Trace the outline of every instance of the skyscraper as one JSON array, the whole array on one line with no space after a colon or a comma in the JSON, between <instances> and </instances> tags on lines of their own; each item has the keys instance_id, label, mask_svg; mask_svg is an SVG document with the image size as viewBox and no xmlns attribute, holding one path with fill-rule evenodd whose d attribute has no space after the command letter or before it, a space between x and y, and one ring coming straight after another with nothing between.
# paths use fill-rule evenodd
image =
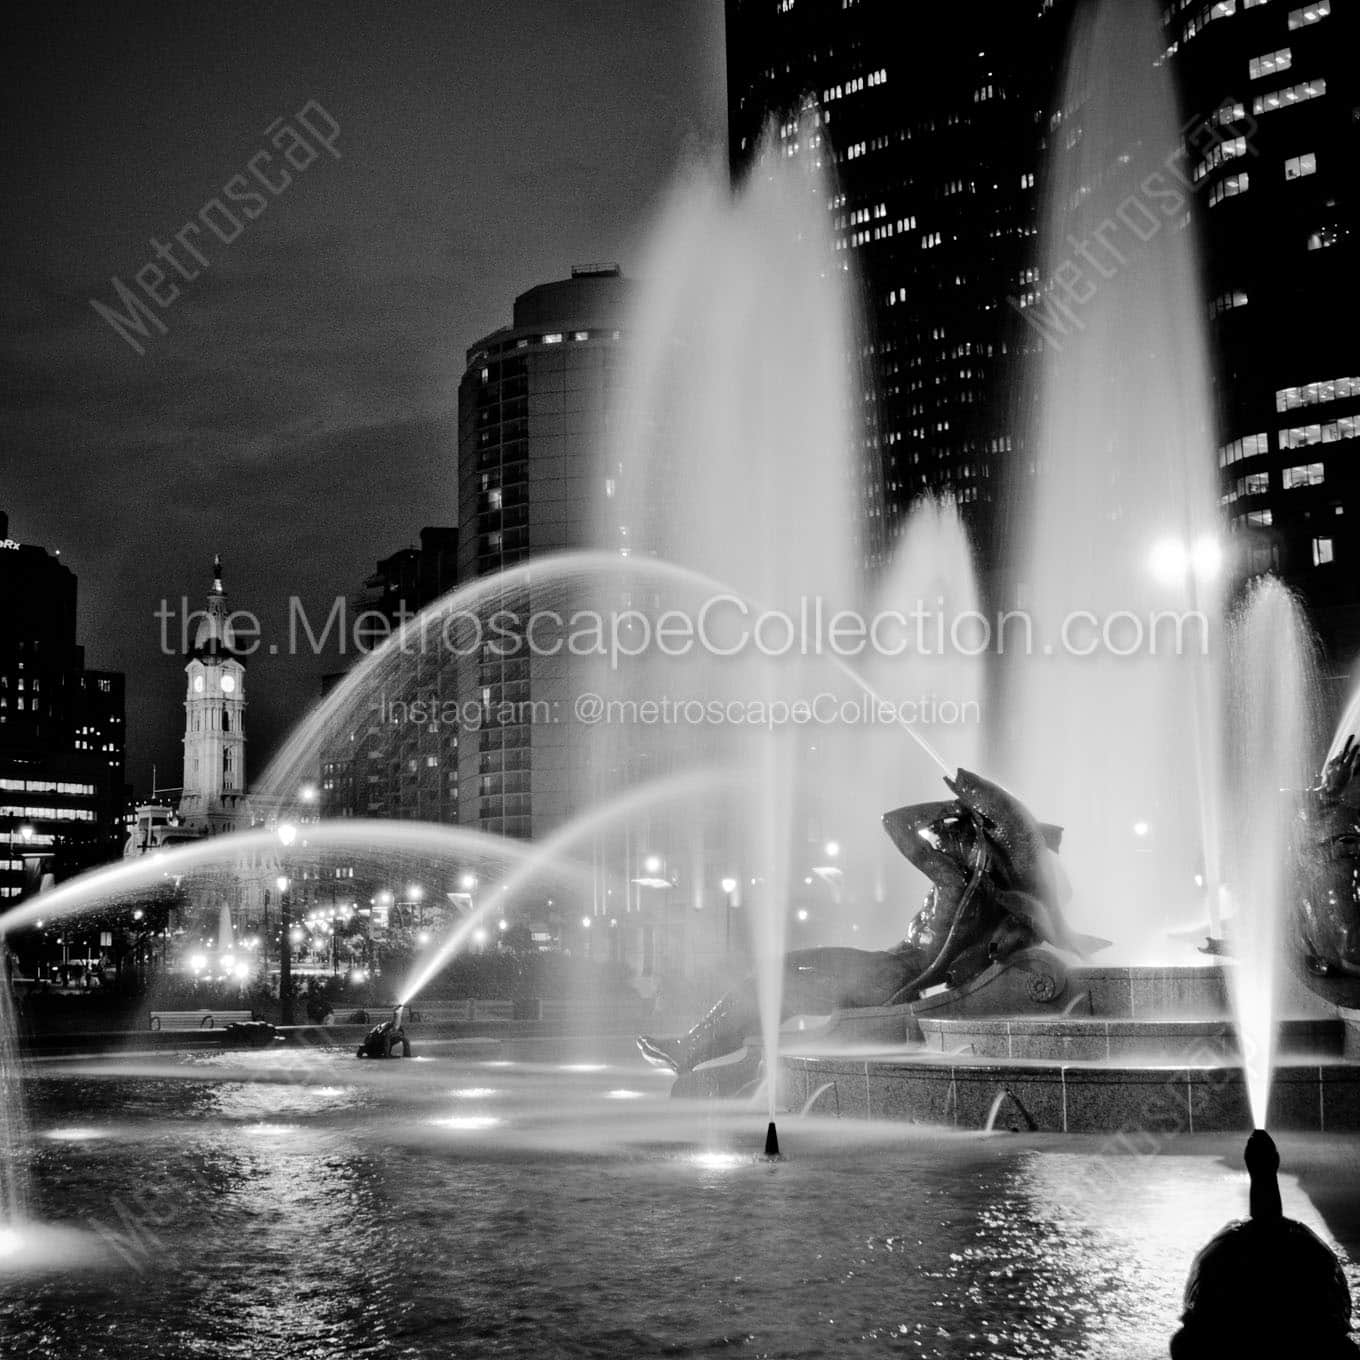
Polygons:
<instances>
[{"instance_id":1,"label":"skyscraper","mask_svg":"<svg viewBox=\"0 0 1360 1360\"><path fill-rule=\"evenodd\" d=\"M1352 1L1227 0L1211 5L1180 2L1167 8L1168 41L1189 109L1212 110L1217 136L1185 148L1205 250L1209 318L1218 359L1219 457L1230 524L1250 570L1274 569L1303 594L1336 663L1347 665L1360 648L1360 469L1360 339L1349 317L1360 296L1354 169L1360 149L1360 84L1354 58L1360 38L1360 9Z\"/></svg>"},{"instance_id":2,"label":"skyscraper","mask_svg":"<svg viewBox=\"0 0 1360 1360\"><path fill-rule=\"evenodd\" d=\"M1001 468L1023 438L1012 393L1022 350L1036 342L1012 302L1036 282L1036 174L1064 25L1051 0L1037 8L1002 0L967 6L913 6L909 17L895 0L799 0L795 3L727 0L729 155L735 176L748 169L770 125L780 150L821 157L835 182L829 204L837 246L859 275L866 325L867 377L875 392L865 437L881 456L889 540L912 500L927 491L952 493L981 542L993 541Z\"/></svg>"},{"instance_id":3,"label":"skyscraper","mask_svg":"<svg viewBox=\"0 0 1360 1360\"><path fill-rule=\"evenodd\" d=\"M536 286L515 299L511 324L472 344L459 389L459 581L465 583L551 552L589 546L601 499L609 493L598 459L623 366L622 330L631 286L616 264L574 267L568 279ZM573 748L570 724L533 724L531 705L560 690L564 671L559 658L531 657L524 647L507 656L486 644L460 662L458 692L463 705L480 703L483 716L475 731L465 730L459 749L460 822L507 835L539 837L566 818L571 808Z\"/></svg>"},{"instance_id":4,"label":"skyscraper","mask_svg":"<svg viewBox=\"0 0 1360 1360\"><path fill-rule=\"evenodd\" d=\"M778 145L823 156L838 180L829 205L839 242L861 277L876 417L869 434L880 450L890 523L923 491L949 492L963 504L986 571L999 564L1008 541L1003 472L1033 463L1031 416L1019 382L1027 360L1042 349L1039 210L1046 156L1081 134L1077 110L1058 108L1059 75L1073 17L1088 0L1001 1L910 13L911 42L900 39L904 7L892 0L727 0L729 151L735 175L747 168L771 119ZM1360 609L1347 574L1355 549L1354 474L1346 464L1360 406L1360 356L1345 311L1357 296L1354 165L1357 138L1356 7L1348 0L1174 0L1162 9L1165 49L1182 97L1182 146L1167 149L1190 199L1190 225L1201 241L1216 381L1222 491L1242 551L1233 560L1244 575L1273 568L1303 594L1335 659L1345 663L1360 645Z\"/></svg>"},{"instance_id":5,"label":"skyscraper","mask_svg":"<svg viewBox=\"0 0 1360 1360\"><path fill-rule=\"evenodd\" d=\"M125 742L122 674L85 669L83 648L76 642L77 576L47 549L9 538L8 517L0 511L0 897L15 897L48 872L61 877L119 855L125 832Z\"/></svg>"}]
</instances>

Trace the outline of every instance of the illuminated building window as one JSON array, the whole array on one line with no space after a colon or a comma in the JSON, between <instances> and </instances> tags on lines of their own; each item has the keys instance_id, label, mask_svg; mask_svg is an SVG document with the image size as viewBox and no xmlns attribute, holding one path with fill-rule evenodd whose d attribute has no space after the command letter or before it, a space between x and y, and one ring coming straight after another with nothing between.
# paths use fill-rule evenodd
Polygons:
<instances>
[{"instance_id":1,"label":"illuminated building window","mask_svg":"<svg viewBox=\"0 0 1360 1360\"><path fill-rule=\"evenodd\" d=\"M1246 154L1247 148L1245 137L1240 136L1218 142L1194 168L1191 177L1197 182L1221 164Z\"/></svg>"},{"instance_id":2,"label":"illuminated building window","mask_svg":"<svg viewBox=\"0 0 1360 1360\"><path fill-rule=\"evenodd\" d=\"M1278 390L1276 394L1276 408L1281 412L1305 406L1353 397L1360 397L1360 377L1312 382L1299 386Z\"/></svg>"},{"instance_id":3,"label":"illuminated building window","mask_svg":"<svg viewBox=\"0 0 1360 1360\"><path fill-rule=\"evenodd\" d=\"M1250 186L1249 173L1244 171L1236 174L1227 176L1213 187L1210 194L1209 205L1214 206L1225 199L1236 196L1247 191Z\"/></svg>"},{"instance_id":4,"label":"illuminated building window","mask_svg":"<svg viewBox=\"0 0 1360 1360\"><path fill-rule=\"evenodd\" d=\"M1322 78L1313 80L1277 90L1255 97L1253 101L1253 113L1257 115L1323 96L1327 93L1326 81Z\"/></svg>"},{"instance_id":5,"label":"illuminated building window","mask_svg":"<svg viewBox=\"0 0 1360 1360\"><path fill-rule=\"evenodd\" d=\"M1337 244L1349 233L1336 225L1327 225L1310 234L1307 239L1307 250L1312 251L1328 248Z\"/></svg>"},{"instance_id":6,"label":"illuminated building window","mask_svg":"<svg viewBox=\"0 0 1360 1360\"><path fill-rule=\"evenodd\" d=\"M1289 69L1292 63L1292 53L1288 47L1249 60L1249 79L1256 80Z\"/></svg>"},{"instance_id":7,"label":"illuminated building window","mask_svg":"<svg viewBox=\"0 0 1360 1360\"><path fill-rule=\"evenodd\" d=\"M1320 485L1325 481L1325 469L1322 463L1316 462L1283 469L1282 484L1285 490L1296 489L1302 487Z\"/></svg>"},{"instance_id":8,"label":"illuminated building window","mask_svg":"<svg viewBox=\"0 0 1360 1360\"><path fill-rule=\"evenodd\" d=\"M1211 301L1209 305L1209 313L1211 317L1217 316L1226 311L1247 305L1249 300L1244 290L1234 290L1220 295Z\"/></svg>"},{"instance_id":9,"label":"illuminated building window","mask_svg":"<svg viewBox=\"0 0 1360 1360\"><path fill-rule=\"evenodd\" d=\"M1330 0L1315 0L1315 2L1294 10L1288 14L1288 27L1290 31L1316 23L1331 13L1331 5Z\"/></svg>"},{"instance_id":10,"label":"illuminated building window","mask_svg":"<svg viewBox=\"0 0 1360 1360\"><path fill-rule=\"evenodd\" d=\"M1239 522L1249 527L1262 528L1271 527L1273 523L1273 515L1271 510L1266 509L1248 511L1239 517Z\"/></svg>"},{"instance_id":11,"label":"illuminated building window","mask_svg":"<svg viewBox=\"0 0 1360 1360\"><path fill-rule=\"evenodd\" d=\"M1360 416L1345 416L1329 422L1309 424L1280 431L1279 443L1280 449L1304 447L1320 443L1332 443L1355 438L1360 431Z\"/></svg>"},{"instance_id":12,"label":"illuminated building window","mask_svg":"<svg viewBox=\"0 0 1360 1360\"><path fill-rule=\"evenodd\" d=\"M1312 547L1313 565L1317 566L1329 564L1334 561L1333 539L1330 537L1318 536L1313 538Z\"/></svg>"},{"instance_id":13,"label":"illuminated building window","mask_svg":"<svg viewBox=\"0 0 1360 1360\"><path fill-rule=\"evenodd\" d=\"M1281 430L1279 436L1279 444L1281 449L1303 447L1322 442L1322 428L1320 424L1315 423L1309 425Z\"/></svg>"},{"instance_id":14,"label":"illuminated building window","mask_svg":"<svg viewBox=\"0 0 1360 1360\"><path fill-rule=\"evenodd\" d=\"M1268 437L1266 433L1259 433L1241 438L1221 447L1219 451L1219 466L1224 467L1249 457L1265 454L1268 450Z\"/></svg>"},{"instance_id":15,"label":"illuminated building window","mask_svg":"<svg viewBox=\"0 0 1360 1360\"><path fill-rule=\"evenodd\" d=\"M1315 174L1317 167L1315 153L1306 153L1299 156L1287 158L1284 164L1285 180L1291 180Z\"/></svg>"}]
</instances>

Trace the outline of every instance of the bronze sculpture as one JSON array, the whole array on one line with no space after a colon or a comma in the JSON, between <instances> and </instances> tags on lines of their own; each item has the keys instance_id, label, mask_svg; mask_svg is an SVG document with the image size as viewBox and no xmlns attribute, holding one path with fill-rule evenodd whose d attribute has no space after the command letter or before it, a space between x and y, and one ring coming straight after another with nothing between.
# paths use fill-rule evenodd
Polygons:
<instances>
[{"instance_id":1,"label":"bronze sculpture","mask_svg":"<svg viewBox=\"0 0 1360 1360\"><path fill-rule=\"evenodd\" d=\"M1022 950L1043 942L1082 955L1107 943L1072 934L1061 912L1070 891L1056 856L1062 829L1038 823L1019 800L996 784L962 768L946 784L955 795L951 800L906 806L883 815L884 827L896 846L934 885L900 943L887 951L829 948L791 951L784 963L783 1016L825 1013L835 1009L905 1004L940 984L957 987ZM639 1035L638 1045L646 1060L681 1073L742 1047L745 1036L759 1026L754 979L749 980L727 994L687 1034L671 1040Z\"/></svg>"},{"instance_id":2,"label":"bronze sculpture","mask_svg":"<svg viewBox=\"0 0 1360 1360\"><path fill-rule=\"evenodd\" d=\"M1302 801L1296 839L1298 890L1295 919L1296 942L1309 985L1332 1001L1354 1004L1360 997L1360 777L1360 743L1351 735L1337 755L1327 762L1318 784L1306 792Z\"/></svg>"}]
</instances>

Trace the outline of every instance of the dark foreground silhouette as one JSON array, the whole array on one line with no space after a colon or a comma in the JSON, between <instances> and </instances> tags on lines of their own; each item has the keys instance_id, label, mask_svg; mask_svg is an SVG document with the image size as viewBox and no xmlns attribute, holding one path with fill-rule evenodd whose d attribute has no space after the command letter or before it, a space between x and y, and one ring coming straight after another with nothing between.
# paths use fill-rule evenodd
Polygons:
<instances>
[{"instance_id":1,"label":"dark foreground silhouette","mask_svg":"<svg viewBox=\"0 0 1360 1360\"><path fill-rule=\"evenodd\" d=\"M1250 1177L1250 1218L1229 1224L1204 1247L1193 1262L1185 1290L1182 1326L1171 1341L1172 1360L1224 1360L1228 1357L1260 1357L1264 1360L1357 1360L1360 1354L1349 1339L1351 1300L1344 1272L1334 1253L1305 1225L1284 1217L1278 1182L1279 1154L1266 1131L1257 1129L1248 1140L1245 1157Z\"/></svg>"}]
</instances>

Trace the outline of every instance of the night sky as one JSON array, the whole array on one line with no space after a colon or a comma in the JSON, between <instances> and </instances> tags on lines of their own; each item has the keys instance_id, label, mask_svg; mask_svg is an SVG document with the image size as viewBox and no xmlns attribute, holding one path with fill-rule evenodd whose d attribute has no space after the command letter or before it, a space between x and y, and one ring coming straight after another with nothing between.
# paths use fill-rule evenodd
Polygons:
<instances>
[{"instance_id":1,"label":"night sky","mask_svg":"<svg viewBox=\"0 0 1360 1360\"><path fill-rule=\"evenodd\" d=\"M201 608L214 551L222 552L231 604L257 612L268 632L282 633L293 593L320 619L336 594L352 594L376 559L416 540L421 525L456 522L456 396L467 344L509 320L513 295L585 261L618 260L631 273L668 183L686 159L726 154L721 0L505 0L383 4L43 5L14 25L3 86L6 202L0 270L6 319L0 422L0 501L14 538L58 549L78 575L86 664L128 673L129 777L145 796L154 760L161 785L178 785L183 662L162 652L155 612L163 598ZM258 776L274 744L315 697L325 660L259 655L249 665L250 770ZM205 268L173 239L224 186L252 163L280 184L277 118L304 136L290 184L255 201L230 245L203 231L185 236L209 262ZM145 300L133 277L155 258L155 236L196 279L158 265L180 289L137 354L91 306L92 298L120 310L114 275ZM332 158L294 117L313 100L341 126Z\"/></svg>"}]
</instances>

